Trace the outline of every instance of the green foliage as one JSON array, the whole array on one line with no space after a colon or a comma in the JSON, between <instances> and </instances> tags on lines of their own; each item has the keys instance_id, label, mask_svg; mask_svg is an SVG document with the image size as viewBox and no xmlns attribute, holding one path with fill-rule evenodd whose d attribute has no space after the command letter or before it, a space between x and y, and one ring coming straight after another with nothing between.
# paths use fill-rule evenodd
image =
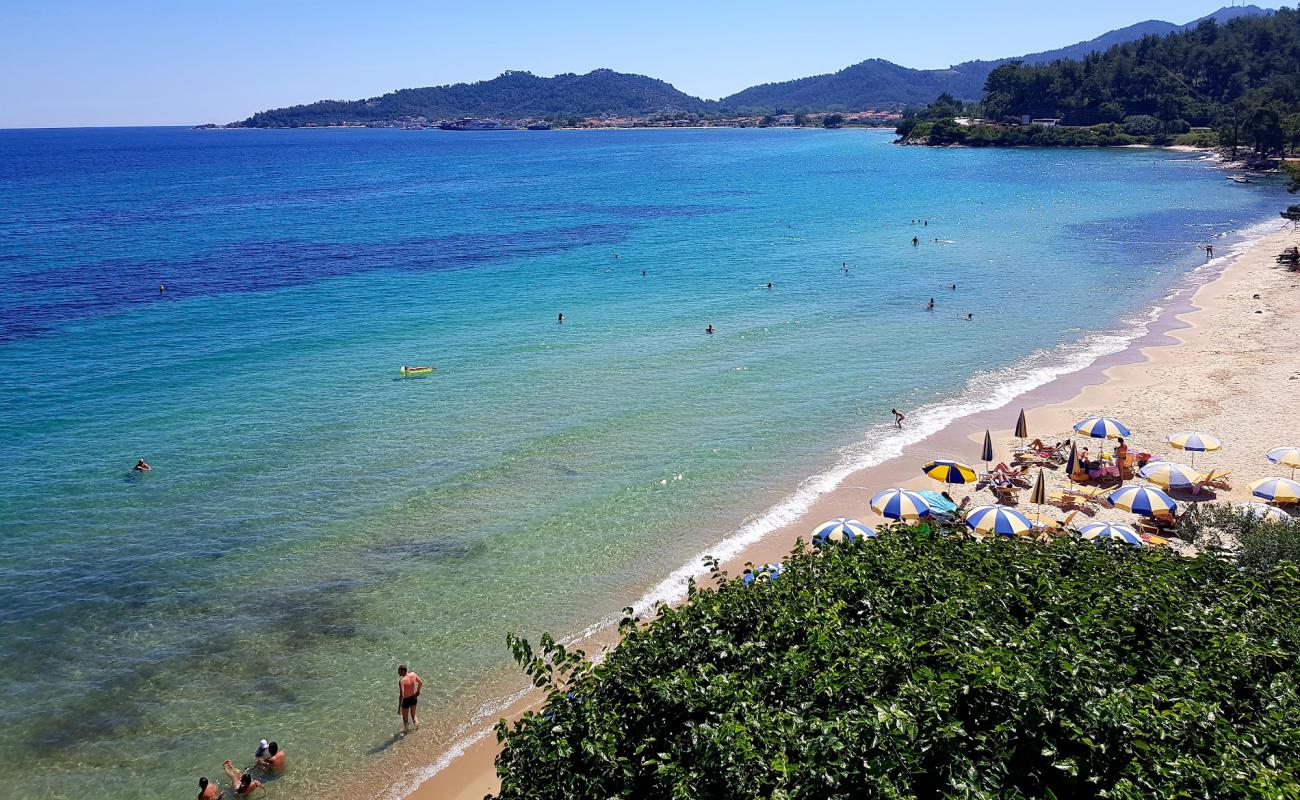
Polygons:
<instances>
[{"instance_id":1,"label":"green foliage","mask_svg":"<svg viewBox=\"0 0 1300 800\"><path fill-rule=\"evenodd\" d=\"M1300 192L1300 163L1288 161L1282 163L1288 177L1287 191L1291 193Z\"/></svg>"},{"instance_id":2,"label":"green foliage","mask_svg":"<svg viewBox=\"0 0 1300 800\"><path fill-rule=\"evenodd\" d=\"M1124 118L1122 127L1125 133L1137 137L1145 137L1154 136L1164 131L1164 123L1156 117L1148 115L1135 115Z\"/></svg>"},{"instance_id":3,"label":"green foliage","mask_svg":"<svg viewBox=\"0 0 1300 800\"><path fill-rule=\"evenodd\" d=\"M1214 125L1225 145L1247 144L1260 153L1278 153L1289 136L1282 121L1300 109L1300 11L1283 8L1268 16L1240 17L1220 26L1209 19L1189 30L1164 37L1150 36L1072 61L1063 60L1045 64L1006 64L993 70L986 81L984 103L988 116L999 118L1022 116L1062 118L1069 125L1087 125L1124 120L1142 119L1141 128L1126 131L1135 136L1153 135L1148 118L1197 126Z\"/></svg>"},{"instance_id":4,"label":"green foliage","mask_svg":"<svg viewBox=\"0 0 1300 800\"><path fill-rule=\"evenodd\" d=\"M1242 568L1256 574L1268 574L1282 567L1283 563L1300 564L1300 521L1293 519L1282 520L1262 519L1227 504L1191 504L1189 510L1179 518L1179 536L1201 548L1222 548L1229 551Z\"/></svg>"},{"instance_id":5,"label":"green foliage","mask_svg":"<svg viewBox=\"0 0 1300 800\"><path fill-rule=\"evenodd\" d=\"M1118 125L1110 124L1087 127L1045 127L1030 125L983 125L961 126L950 120L927 122L906 120L896 130L906 141L931 145L1000 146L1089 147L1122 145L1163 141L1163 136L1137 138L1127 134Z\"/></svg>"},{"instance_id":6,"label":"green foliage","mask_svg":"<svg viewBox=\"0 0 1300 800\"><path fill-rule=\"evenodd\" d=\"M510 646L534 684L549 689L545 710L497 727L502 798L759 798L1300 797L1300 702L1295 679L1300 662L1300 573L1291 562L1247 572L1221 557L1182 558L1170 553L1062 540L1046 545L1003 539L978 544L949 527L886 529L879 539L812 552L798 545L778 579L748 586L713 569L717 589L692 586L685 606L660 609L652 622L624 619L621 642L598 666L544 638L540 656L515 637Z\"/></svg>"},{"instance_id":7,"label":"green foliage","mask_svg":"<svg viewBox=\"0 0 1300 800\"><path fill-rule=\"evenodd\" d=\"M1174 144L1181 146L1213 148L1219 146L1220 142L1218 134L1211 130L1200 130L1181 134L1175 137Z\"/></svg>"},{"instance_id":8,"label":"green foliage","mask_svg":"<svg viewBox=\"0 0 1300 800\"><path fill-rule=\"evenodd\" d=\"M842 114L835 113L826 115L822 120L822 123L825 128L840 128L844 123L845 119Z\"/></svg>"}]
</instances>

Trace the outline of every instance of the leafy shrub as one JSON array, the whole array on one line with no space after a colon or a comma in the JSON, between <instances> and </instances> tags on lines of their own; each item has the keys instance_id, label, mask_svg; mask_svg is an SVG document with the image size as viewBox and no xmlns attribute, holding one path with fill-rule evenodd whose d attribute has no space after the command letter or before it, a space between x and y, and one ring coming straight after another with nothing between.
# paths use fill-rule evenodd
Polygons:
<instances>
[{"instance_id":1,"label":"leafy shrub","mask_svg":"<svg viewBox=\"0 0 1300 800\"><path fill-rule=\"evenodd\" d=\"M1282 562L1300 563L1300 521L1261 519L1229 504L1193 504L1179 519L1179 536L1203 549L1210 548L1228 549L1241 567L1253 573L1262 574L1277 569Z\"/></svg>"},{"instance_id":2,"label":"leafy shrub","mask_svg":"<svg viewBox=\"0 0 1300 800\"><path fill-rule=\"evenodd\" d=\"M550 690L544 711L496 728L502 747L497 763L502 798L751 798L1300 797L1300 703L1295 678L1300 652L1300 571L1284 562L1266 574L1247 572L1217 555L1188 559L1164 552L1062 540L1045 546L1003 539L983 544L924 526L886 530L878 540L812 553L798 545L778 580L747 586L714 570L716 590L692 586L685 606L661 609L650 624L624 619L621 642L599 666L543 637L540 655L521 639L510 638L516 658L537 686Z\"/></svg>"},{"instance_id":3,"label":"leafy shrub","mask_svg":"<svg viewBox=\"0 0 1300 800\"><path fill-rule=\"evenodd\" d=\"M1164 132L1171 135L1179 135L1184 134L1190 131L1191 125L1186 120L1180 119L1173 119L1164 123Z\"/></svg>"},{"instance_id":4,"label":"leafy shrub","mask_svg":"<svg viewBox=\"0 0 1300 800\"><path fill-rule=\"evenodd\" d=\"M1123 128L1126 133L1132 136L1151 136L1161 133L1164 127L1160 119L1149 115L1133 115L1125 118L1123 122Z\"/></svg>"},{"instance_id":5,"label":"leafy shrub","mask_svg":"<svg viewBox=\"0 0 1300 800\"><path fill-rule=\"evenodd\" d=\"M1214 131L1206 130L1201 131L1193 131L1178 135L1174 140L1175 145L1195 147L1217 147L1220 143L1218 135Z\"/></svg>"}]
</instances>

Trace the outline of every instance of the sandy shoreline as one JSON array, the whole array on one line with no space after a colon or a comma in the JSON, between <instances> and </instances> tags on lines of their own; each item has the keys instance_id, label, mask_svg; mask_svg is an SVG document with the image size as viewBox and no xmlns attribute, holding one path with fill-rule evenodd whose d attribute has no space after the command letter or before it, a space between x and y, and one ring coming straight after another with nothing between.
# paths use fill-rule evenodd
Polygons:
<instances>
[{"instance_id":1,"label":"sandy shoreline","mask_svg":"<svg viewBox=\"0 0 1300 800\"><path fill-rule=\"evenodd\" d=\"M1099 412L1118 417L1134 431L1130 441L1134 447L1187 464L1188 455L1164 445L1164 436L1183 430L1207 431L1224 439L1224 450L1199 455L1194 464L1200 469L1232 470L1232 489L1202 496L1203 500L1245 500L1249 481L1279 472L1262 454L1274 445L1300 444L1300 364L1292 356L1300 339L1300 274L1278 266L1273 259L1284 247L1300 245L1300 231L1292 228L1261 237L1195 290L1194 295L1176 300L1127 348L1016 397L1000 408L963 417L927 438L905 447L899 456L849 475L838 487L818 497L797 520L775 530L724 565L734 575L748 562L780 561L799 537L806 539L813 524L835 516L855 516L870 524L881 522L865 507L871 492L897 485L934 489L945 488L919 475L918 465L935 457L949 457L975 464L984 430L992 430L997 460L1009 460L1012 428L1019 408L1026 408L1031 435L1051 442L1066 438L1072 423ZM481 798L497 788L493 760L497 751L496 737L490 730L407 796L420 800ZM613 643L612 631L583 644L590 653ZM501 714L510 719L538 701L532 695ZM1095 519L1132 519L1119 511L1101 511ZM1046 473L1053 485L1065 482L1059 471ZM978 503L992 502L992 495L983 490L975 495ZM1047 506L1044 511L1059 518L1064 513Z\"/></svg>"}]
</instances>

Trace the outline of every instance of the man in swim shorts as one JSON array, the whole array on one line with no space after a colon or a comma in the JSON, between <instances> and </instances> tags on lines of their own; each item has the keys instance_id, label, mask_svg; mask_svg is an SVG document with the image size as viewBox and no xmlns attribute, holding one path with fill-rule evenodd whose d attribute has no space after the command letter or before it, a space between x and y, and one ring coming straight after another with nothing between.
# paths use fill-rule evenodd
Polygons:
<instances>
[{"instance_id":1,"label":"man in swim shorts","mask_svg":"<svg viewBox=\"0 0 1300 800\"><path fill-rule=\"evenodd\" d=\"M412 726L418 729L419 725L416 710L418 699L423 682L415 672L409 671L405 665L400 665L397 670L399 677L399 712L402 718L404 733Z\"/></svg>"},{"instance_id":2,"label":"man in swim shorts","mask_svg":"<svg viewBox=\"0 0 1300 800\"><path fill-rule=\"evenodd\" d=\"M280 750L277 742L272 741L269 744L266 751L263 756L258 757L257 762L263 769L272 774L281 774L284 770L286 757L284 752Z\"/></svg>"},{"instance_id":3,"label":"man in swim shorts","mask_svg":"<svg viewBox=\"0 0 1300 800\"><path fill-rule=\"evenodd\" d=\"M199 792L197 796L197 800L221 800L222 794L221 790L214 784L209 782L208 777L201 777L199 780Z\"/></svg>"}]
</instances>

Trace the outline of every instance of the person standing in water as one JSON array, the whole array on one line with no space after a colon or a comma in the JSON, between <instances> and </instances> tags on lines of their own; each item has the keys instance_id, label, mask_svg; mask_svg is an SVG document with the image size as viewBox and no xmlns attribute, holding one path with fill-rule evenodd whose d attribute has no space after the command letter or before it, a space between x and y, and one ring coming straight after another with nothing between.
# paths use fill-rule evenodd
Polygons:
<instances>
[{"instance_id":1,"label":"person standing in water","mask_svg":"<svg viewBox=\"0 0 1300 800\"><path fill-rule=\"evenodd\" d=\"M564 320L564 315L561 311L558 315L558 322L559 324L563 324Z\"/></svg>"},{"instance_id":2,"label":"person standing in water","mask_svg":"<svg viewBox=\"0 0 1300 800\"><path fill-rule=\"evenodd\" d=\"M849 270L848 265L847 267L847 262L843 262L842 265L842 270L841 270L844 274L848 274Z\"/></svg>"},{"instance_id":3,"label":"person standing in water","mask_svg":"<svg viewBox=\"0 0 1300 800\"><path fill-rule=\"evenodd\" d=\"M411 726L418 729L419 725L416 710L419 696L423 683L419 676L404 665L400 665L397 669L399 680L399 710L403 723L403 733L407 732Z\"/></svg>"},{"instance_id":4,"label":"person standing in water","mask_svg":"<svg viewBox=\"0 0 1300 800\"><path fill-rule=\"evenodd\" d=\"M196 800L221 800L222 793L215 783L211 783L207 777L201 777L199 780L199 791Z\"/></svg>"},{"instance_id":5,"label":"person standing in water","mask_svg":"<svg viewBox=\"0 0 1300 800\"><path fill-rule=\"evenodd\" d=\"M901 429L903 427L902 424L905 419L905 415L900 412L895 408L890 410L895 419L895 423L897 428Z\"/></svg>"},{"instance_id":6,"label":"person standing in water","mask_svg":"<svg viewBox=\"0 0 1300 800\"><path fill-rule=\"evenodd\" d=\"M912 243L915 247L919 245L919 238L914 236L912 239Z\"/></svg>"},{"instance_id":7,"label":"person standing in water","mask_svg":"<svg viewBox=\"0 0 1300 800\"><path fill-rule=\"evenodd\" d=\"M133 470L138 472L151 471L151 467L143 458L139 458L133 468Z\"/></svg>"},{"instance_id":8,"label":"person standing in water","mask_svg":"<svg viewBox=\"0 0 1300 800\"><path fill-rule=\"evenodd\" d=\"M714 327L710 324L706 326L705 333L711 335L714 333Z\"/></svg>"},{"instance_id":9,"label":"person standing in water","mask_svg":"<svg viewBox=\"0 0 1300 800\"><path fill-rule=\"evenodd\" d=\"M935 301L933 297L931 297L928 304L926 308L928 310L933 310L935 306Z\"/></svg>"}]
</instances>

